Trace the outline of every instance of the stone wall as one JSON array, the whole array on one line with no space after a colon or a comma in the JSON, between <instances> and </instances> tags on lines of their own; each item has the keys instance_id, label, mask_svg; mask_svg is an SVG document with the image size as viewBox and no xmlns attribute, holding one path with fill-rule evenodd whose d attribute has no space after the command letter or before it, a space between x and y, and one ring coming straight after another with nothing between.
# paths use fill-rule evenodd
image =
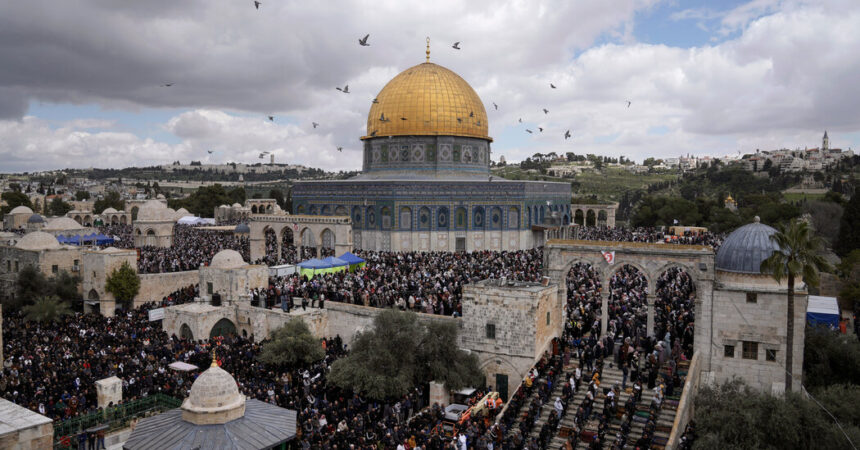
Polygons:
<instances>
[{"instance_id":1,"label":"stone wall","mask_svg":"<svg viewBox=\"0 0 860 450\"><path fill-rule=\"evenodd\" d=\"M83 256L82 280L81 285L82 295L85 301L98 301L99 305L94 307L87 305L86 312L96 308L103 316L113 317L116 304L114 296L105 289L107 277L126 262L137 272L136 251L132 249L124 250L109 248L98 251L84 251Z\"/></svg>"},{"instance_id":2,"label":"stone wall","mask_svg":"<svg viewBox=\"0 0 860 450\"><path fill-rule=\"evenodd\" d=\"M213 293L219 293L222 299L238 299L247 296L250 289L259 288L264 288L268 286L268 267L261 265L247 265L232 269L224 269L212 267L200 267L199 272L200 296L206 301L210 301Z\"/></svg>"},{"instance_id":3,"label":"stone wall","mask_svg":"<svg viewBox=\"0 0 860 450\"><path fill-rule=\"evenodd\" d=\"M686 376L685 381L679 402L672 429L666 448L672 450L677 448L681 437L684 433L686 427L690 420L694 415L694 401L700 385L702 369L699 352L694 354Z\"/></svg>"},{"instance_id":4,"label":"stone wall","mask_svg":"<svg viewBox=\"0 0 860 450\"><path fill-rule=\"evenodd\" d=\"M51 419L4 399L0 398L0 448L14 450L49 450L53 448L53 423Z\"/></svg>"},{"instance_id":5,"label":"stone wall","mask_svg":"<svg viewBox=\"0 0 860 450\"><path fill-rule=\"evenodd\" d=\"M189 271L152 274L141 274L140 279L141 283L140 290L134 301L134 306L136 307L150 301L159 301L169 294L187 286L197 284L199 280L198 270Z\"/></svg>"},{"instance_id":6,"label":"stone wall","mask_svg":"<svg viewBox=\"0 0 860 450\"><path fill-rule=\"evenodd\" d=\"M51 277L65 270L74 276L80 269L82 253L80 248L72 246L64 246L60 249L44 250L30 250L20 249L16 247L2 245L0 249L0 297L9 296L14 292L19 272L29 265L35 267L47 277Z\"/></svg>"},{"instance_id":7,"label":"stone wall","mask_svg":"<svg viewBox=\"0 0 860 450\"><path fill-rule=\"evenodd\" d=\"M374 318L383 310L379 308L336 302L326 302L324 311L327 317L326 336L340 335L345 343L351 344L359 332L371 329ZM435 321L452 323L461 326L461 320L453 317L421 313L417 313L419 322ZM461 327L460 333L464 333Z\"/></svg>"},{"instance_id":8,"label":"stone wall","mask_svg":"<svg viewBox=\"0 0 860 450\"><path fill-rule=\"evenodd\" d=\"M714 381L723 382L734 376L742 378L753 387L762 391L780 393L784 390L786 349L786 316L787 310L785 284L779 285L768 276L733 274L720 272L720 282L713 294L713 315L714 331L712 339L714 346L710 363L702 370L709 370ZM793 390L799 390L802 375L806 312L808 297L805 291L799 290L795 295L793 359ZM755 359L745 358L743 350L744 342L752 342L757 344ZM767 350L776 350L776 361L766 361ZM726 345L734 346L734 356L725 356ZM748 293L755 295L755 302L748 302Z\"/></svg>"}]
</instances>

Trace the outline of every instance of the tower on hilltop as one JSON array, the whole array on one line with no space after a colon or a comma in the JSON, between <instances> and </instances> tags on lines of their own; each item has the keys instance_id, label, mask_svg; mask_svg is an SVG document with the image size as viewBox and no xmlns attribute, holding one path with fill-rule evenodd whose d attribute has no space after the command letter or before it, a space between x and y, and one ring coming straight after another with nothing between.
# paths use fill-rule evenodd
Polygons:
<instances>
[{"instance_id":1,"label":"tower on hilltop","mask_svg":"<svg viewBox=\"0 0 860 450\"><path fill-rule=\"evenodd\" d=\"M822 151L830 150L829 149L829 139L826 129L825 131L822 140Z\"/></svg>"}]
</instances>

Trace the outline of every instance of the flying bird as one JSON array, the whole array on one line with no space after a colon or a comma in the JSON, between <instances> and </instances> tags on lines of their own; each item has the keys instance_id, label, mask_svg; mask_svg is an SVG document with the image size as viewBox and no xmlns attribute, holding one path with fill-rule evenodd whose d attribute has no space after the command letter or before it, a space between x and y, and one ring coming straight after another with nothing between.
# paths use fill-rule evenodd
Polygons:
<instances>
[{"instance_id":1,"label":"flying bird","mask_svg":"<svg viewBox=\"0 0 860 450\"><path fill-rule=\"evenodd\" d=\"M400 120L404 121L408 120L407 118L403 117L401 117Z\"/></svg>"},{"instance_id":2,"label":"flying bird","mask_svg":"<svg viewBox=\"0 0 860 450\"><path fill-rule=\"evenodd\" d=\"M371 132L370 136L376 136L377 134L377 130L375 130Z\"/></svg>"},{"instance_id":3,"label":"flying bird","mask_svg":"<svg viewBox=\"0 0 860 450\"><path fill-rule=\"evenodd\" d=\"M556 86L554 84L550 83L550 87L553 89L556 89Z\"/></svg>"},{"instance_id":4,"label":"flying bird","mask_svg":"<svg viewBox=\"0 0 860 450\"><path fill-rule=\"evenodd\" d=\"M315 130L319 125L318 123L314 122L312 122L312 125Z\"/></svg>"},{"instance_id":5,"label":"flying bird","mask_svg":"<svg viewBox=\"0 0 860 450\"><path fill-rule=\"evenodd\" d=\"M543 128L541 127L537 127L539 128L539 132L542 132L543 130Z\"/></svg>"},{"instance_id":6,"label":"flying bird","mask_svg":"<svg viewBox=\"0 0 860 450\"><path fill-rule=\"evenodd\" d=\"M519 123L522 123L522 119L520 117L518 120Z\"/></svg>"},{"instance_id":7,"label":"flying bird","mask_svg":"<svg viewBox=\"0 0 860 450\"><path fill-rule=\"evenodd\" d=\"M208 155L209 154L211 154L214 152L211 150L207 150Z\"/></svg>"},{"instance_id":8,"label":"flying bird","mask_svg":"<svg viewBox=\"0 0 860 450\"><path fill-rule=\"evenodd\" d=\"M474 112L470 111L469 116L470 117L474 117Z\"/></svg>"},{"instance_id":9,"label":"flying bird","mask_svg":"<svg viewBox=\"0 0 860 450\"><path fill-rule=\"evenodd\" d=\"M163 87L169 87L173 86L174 83L166 83L161 86Z\"/></svg>"},{"instance_id":10,"label":"flying bird","mask_svg":"<svg viewBox=\"0 0 860 450\"><path fill-rule=\"evenodd\" d=\"M372 102L372 103L376 104L379 103L377 98L374 98Z\"/></svg>"},{"instance_id":11,"label":"flying bird","mask_svg":"<svg viewBox=\"0 0 860 450\"><path fill-rule=\"evenodd\" d=\"M257 10L258 10L260 6L262 3L259 1L254 1L254 5Z\"/></svg>"},{"instance_id":12,"label":"flying bird","mask_svg":"<svg viewBox=\"0 0 860 450\"><path fill-rule=\"evenodd\" d=\"M524 130L530 134L533 134L533 131L529 129Z\"/></svg>"},{"instance_id":13,"label":"flying bird","mask_svg":"<svg viewBox=\"0 0 860 450\"><path fill-rule=\"evenodd\" d=\"M457 118L458 123L462 123L462 118L458 117Z\"/></svg>"},{"instance_id":14,"label":"flying bird","mask_svg":"<svg viewBox=\"0 0 860 450\"><path fill-rule=\"evenodd\" d=\"M545 108L543 108L543 112L546 114L548 114L549 111Z\"/></svg>"},{"instance_id":15,"label":"flying bird","mask_svg":"<svg viewBox=\"0 0 860 450\"><path fill-rule=\"evenodd\" d=\"M369 46L371 45L367 42L369 37L369 34L368 34L363 38L359 39L358 41L361 46Z\"/></svg>"},{"instance_id":16,"label":"flying bird","mask_svg":"<svg viewBox=\"0 0 860 450\"><path fill-rule=\"evenodd\" d=\"M459 44L461 43L458 41L453 44L452 48L459 50L460 50Z\"/></svg>"},{"instance_id":17,"label":"flying bird","mask_svg":"<svg viewBox=\"0 0 860 450\"><path fill-rule=\"evenodd\" d=\"M566 140L571 137L570 130L567 130L564 135L565 140Z\"/></svg>"},{"instance_id":18,"label":"flying bird","mask_svg":"<svg viewBox=\"0 0 860 450\"><path fill-rule=\"evenodd\" d=\"M338 145L337 150L338 152L342 152L342 150L343 148L339 146Z\"/></svg>"},{"instance_id":19,"label":"flying bird","mask_svg":"<svg viewBox=\"0 0 860 450\"><path fill-rule=\"evenodd\" d=\"M627 100L627 108L629 108L631 104L631 101Z\"/></svg>"},{"instance_id":20,"label":"flying bird","mask_svg":"<svg viewBox=\"0 0 860 450\"><path fill-rule=\"evenodd\" d=\"M497 110L498 110L498 106L494 101L493 103L494 109Z\"/></svg>"},{"instance_id":21,"label":"flying bird","mask_svg":"<svg viewBox=\"0 0 860 450\"><path fill-rule=\"evenodd\" d=\"M346 85L342 88L338 87L335 88L338 90L344 93L348 94L349 92L348 85Z\"/></svg>"},{"instance_id":22,"label":"flying bird","mask_svg":"<svg viewBox=\"0 0 860 450\"><path fill-rule=\"evenodd\" d=\"M269 115L268 118L269 120L273 122L274 120L274 116Z\"/></svg>"}]
</instances>

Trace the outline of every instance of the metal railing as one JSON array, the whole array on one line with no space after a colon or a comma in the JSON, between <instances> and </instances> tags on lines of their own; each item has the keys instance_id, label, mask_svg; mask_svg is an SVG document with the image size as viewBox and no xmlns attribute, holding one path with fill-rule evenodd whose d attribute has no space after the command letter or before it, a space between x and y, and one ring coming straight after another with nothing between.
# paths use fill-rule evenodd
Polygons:
<instances>
[{"instance_id":1,"label":"metal railing","mask_svg":"<svg viewBox=\"0 0 860 450\"><path fill-rule=\"evenodd\" d=\"M64 421L54 423L54 449L76 448L78 443L78 435L87 429L101 425L106 426L105 434L127 427L132 419L176 408L181 405L182 400L161 393L158 393L106 408L100 411L75 417Z\"/></svg>"}]
</instances>

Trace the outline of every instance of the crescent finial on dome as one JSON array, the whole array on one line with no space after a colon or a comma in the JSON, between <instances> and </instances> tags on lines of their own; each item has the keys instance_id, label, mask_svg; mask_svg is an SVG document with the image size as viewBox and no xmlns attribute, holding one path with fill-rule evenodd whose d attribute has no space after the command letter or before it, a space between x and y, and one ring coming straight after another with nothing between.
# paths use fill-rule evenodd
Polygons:
<instances>
[{"instance_id":1,"label":"crescent finial on dome","mask_svg":"<svg viewBox=\"0 0 860 450\"><path fill-rule=\"evenodd\" d=\"M429 35L426 39L426 62L429 62L430 56L430 40Z\"/></svg>"}]
</instances>

